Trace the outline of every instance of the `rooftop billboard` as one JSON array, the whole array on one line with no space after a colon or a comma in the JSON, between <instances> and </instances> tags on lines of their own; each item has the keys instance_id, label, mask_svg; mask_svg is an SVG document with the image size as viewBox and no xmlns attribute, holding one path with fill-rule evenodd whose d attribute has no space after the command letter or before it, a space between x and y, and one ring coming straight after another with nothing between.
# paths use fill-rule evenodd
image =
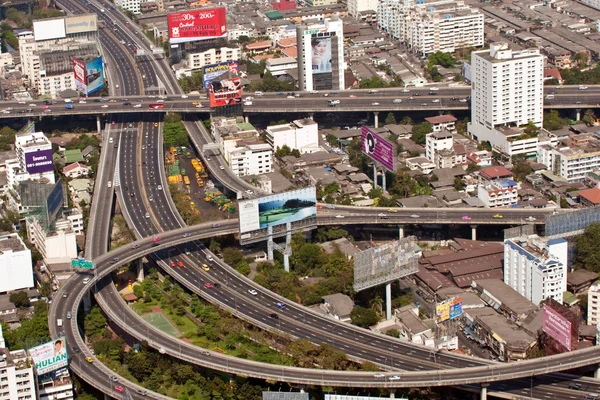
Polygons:
<instances>
[{"instance_id":1,"label":"rooftop billboard","mask_svg":"<svg viewBox=\"0 0 600 400\"><path fill-rule=\"evenodd\" d=\"M441 323L449 319L450 319L450 304L446 302L441 304L436 305L436 323Z\"/></svg>"},{"instance_id":2,"label":"rooftop billboard","mask_svg":"<svg viewBox=\"0 0 600 400\"><path fill-rule=\"evenodd\" d=\"M27 173L34 174L48 172L54 170L54 163L52 155L52 149L45 149L47 150L33 151L25 153L25 165Z\"/></svg>"},{"instance_id":3,"label":"rooftop billboard","mask_svg":"<svg viewBox=\"0 0 600 400\"><path fill-rule=\"evenodd\" d=\"M84 94L87 94L86 73L86 68L85 63L81 60L73 58L73 67L76 89L76 90Z\"/></svg>"},{"instance_id":4,"label":"rooftop billboard","mask_svg":"<svg viewBox=\"0 0 600 400\"><path fill-rule=\"evenodd\" d=\"M419 247L415 245L415 237L408 237L359 252L354 255L354 287L355 291L360 291L372 287L387 283L418 272Z\"/></svg>"},{"instance_id":5,"label":"rooftop billboard","mask_svg":"<svg viewBox=\"0 0 600 400\"><path fill-rule=\"evenodd\" d=\"M317 212L316 207L316 191L314 187L310 187L272 195L257 199L245 200L239 202L239 210L240 232L241 234L278 225L295 222L308 218L316 217Z\"/></svg>"},{"instance_id":6,"label":"rooftop billboard","mask_svg":"<svg viewBox=\"0 0 600 400\"><path fill-rule=\"evenodd\" d=\"M55 219L58 213L62 207L64 202L64 196L63 187L60 179L55 185L52 191L46 200L47 220L50 225Z\"/></svg>"},{"instance_id":7,"label":"rooftop billboard","mask_svg":"<svg viewBox=\"0 0 600 400\"><path fill-rule=\"evenodd\" d=\"M460 298L455 298L449 305L449 315L450 319L454 319L459 317L463 314L462 305L462 298L458 297Z\"/></svg>"},{"instance_id":8,"label":"rooftop billboard","mask_svg":"<svg viewBox=\"0 0 600 400\"><path fill-rule=\"evenodd\" d=\"M362 149L365 154L385 168L393 172L395 171L395 146L366 126L362 126Z\"/></svg>"},{"instance_id":9,"label":"rooftop billboard","mask_svg":"<svg viewBox=\"0 0 600 400\"><path fill-rule=\"evenodd\" d=\"M65 26L66 34L71 34L87 32L93 32L98 30L97 15L95 14L87 14L89 15L74 16L70 16L65 18Z\"/></svg>"},{"instance_id":10,"label":"rooftop billboard","mask_svg":"<svg viewBox=\"0 0 600 400\"><path fill-rule=\"evenodd\" d=\"M38 375L42 375L60 368L67 367L68 363L66 340L62 337L33 348L29 350L29 354L32 358L34 362L36 371Z\"/></svg>"},{"instance_id":11,"label":"rooftop billboard","mask_svg":"<svg viewBox=\"0 0 600 400\"><path fill-rule=\"evenodd\" d=\"M313 37L311 40L312 74L332 73L332 62L331 37Z\"/></svg>"},{"instance_id":12,"label":"rooftop billboard","mask_svg":"<svg viewBox=\"0 0 600 400\"><path fill-rule=\"evenodd\" d=\"M226 9L222 7L217 8L193 10L170 14L168 16L169 40L171 44L175 44L224 37L227 35L226 17Z\"/></svg>"},{"instance_id":13,"label":"rooftop billboard","mask_svg":"<svg viewBox=\"0 0 600 400\"><path fill-rule=\"evenodd\" d=\"M571 349L571 322L569 321L558 312L545 304L543 307L543 331L554 339L570 351Z\"/></svg>"},{"instance_id":14,"label":"rooftop billboard","mask_svg":"<svg viewBox=\"0 0 600 400\"><path fill-rule=\"evenodd\" d=\"M33 25L34 37L35 41L39 41L62 38L66 38L65 21L63 17L58 19L33 21Z\"/></svg>"},{"instance_id":15,"label":"rooftop billboard","mask_svg":"<svg viewBox=\"0 0 600 400\"><path fill-rule=\"evenodd\" d=\"M101 90L104 86L103 61L103 57L101 56L87 63L86 64L86 77L87 95L92 94L99 90Z\"/></svg>"},{"instance_id":16,"label":"rooftop billboard","mask_svg":"<svg viewBox=\"0 0 600 400\"><path fill-rule=\"evenodd\" d=\"M204 89L208 91L209 89L209 81L217 80L224 75L227 77L239 77L239 68L238 61L229 61L216 64L208 65L203 68L203 75Z\"/></svg>"},{"instance_id":17,"label":"rooftop billboard","mask_svg":"<svg viewBox=\"0 0 600 400\"><path fill-rule=\"evenodd\" d=\"M242 99L242 92L241 79L238 77L235 78L211 81L207 83L210 107L220 107L229 105L240 104Z\"/></svg>"}]
</instances>

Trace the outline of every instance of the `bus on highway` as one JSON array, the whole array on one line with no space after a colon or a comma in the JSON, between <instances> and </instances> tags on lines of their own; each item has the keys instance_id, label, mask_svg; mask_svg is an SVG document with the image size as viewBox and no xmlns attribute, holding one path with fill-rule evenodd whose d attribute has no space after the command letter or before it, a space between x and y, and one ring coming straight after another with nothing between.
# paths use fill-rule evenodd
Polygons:
<instances>
[{"instance_id":1,"label":"bus on highway","mask_svg":"<svg viewBox=\"0 0 600 400\"><path fill-rule=\"evenodd\" d=\"M162 103L153 103L149 105L150 110L151 109L162 109L164 108L164 104Z\"/></svg>"}]
</instances>

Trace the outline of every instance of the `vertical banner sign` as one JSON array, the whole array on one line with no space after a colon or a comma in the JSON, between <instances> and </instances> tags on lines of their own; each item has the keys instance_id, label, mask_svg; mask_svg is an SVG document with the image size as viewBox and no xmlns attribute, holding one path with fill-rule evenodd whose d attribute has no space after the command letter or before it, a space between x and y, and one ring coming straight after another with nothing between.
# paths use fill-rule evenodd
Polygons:
<instances>
[{"instance_id":1,"label":"vertical banner sign","mask_svg":"<svg viewBox=\"0 0 600 400\"><path fill-rule=\"evenodd\" d=\"M86 67L84 62L78 59L73 58L73 67L76 89L76 90L82 93L87 95L86 72Z\"/></svg>"}]
</instances>

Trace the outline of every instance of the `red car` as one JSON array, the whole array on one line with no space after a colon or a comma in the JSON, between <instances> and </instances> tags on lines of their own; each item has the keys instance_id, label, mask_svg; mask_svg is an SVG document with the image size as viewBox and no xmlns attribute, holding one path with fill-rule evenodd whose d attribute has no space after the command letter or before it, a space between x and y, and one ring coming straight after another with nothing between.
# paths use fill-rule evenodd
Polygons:
<instances>
[{"instance_id":1,"label":"red car","mask_svg":"<svg viewBox=\"0 0 600 400\"><path fill-rule=\"evenodd\" d=\"M174 261L170 261L169 263L170 267L175 267L176 265Z\"/></svg>"},{"instance_id":2,"label":"red car","mask_svg":"<svg viewBox=\"0 0 600 400\"><path fill-rule=\"evenodd\" d=\"M154 237L152 240L153 243L156 243L161 241L161 237Z\"/></svg>"},{"instance_id":3,"label":"red car","mask_svg":"<svg viewBox=\"0 0 600 400\"><path fill-rule=\"evenodd\" d=\"M114 389L118 392L122 393L124 392L124 388L120 385L117 386L116 385Z\"/></svg>"},{"instance_id":4,"label":"red car","mask_svg":"<svg viewBox=\"0 0 600 400\"><path fill-rule=\"evenodd\" d=\"M177 262L177 266L183 268L184 266L183 262L179 261Z\"/></svg>"},{"instance_id":5,"label":"red car","mask_svg":"<svg viewBox=\"0 0 600 400\"><path fill-rule=\"evenodd\" d=\"M210 289L214 288L213 287L213 284L212 284L208 282L207 282L204 284L205 288Z\"/></svg>"}]
</instances>

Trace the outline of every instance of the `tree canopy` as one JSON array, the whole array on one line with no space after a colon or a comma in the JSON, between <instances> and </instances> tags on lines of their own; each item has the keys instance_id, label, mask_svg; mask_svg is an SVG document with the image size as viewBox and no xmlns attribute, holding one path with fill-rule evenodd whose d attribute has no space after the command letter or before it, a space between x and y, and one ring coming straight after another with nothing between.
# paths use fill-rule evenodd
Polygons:
<instances>
[{"instance_id":1,"label":"tree canopy","mask_svg":"<svg viewBox=\"0 0 600 400\"><path fill-rule=\"evenodd\" d=\"M411 139L417 144L421 144L422 145L426 143L426 135L433 132L433 126L428 122L426 121L419 124L413 126L412 131L412 135Z\"/></svg>"},{"instance_id":2,"label":"tree canopy","mask_svg":"<svg viewBox=\"0 0 600 400\"><path fill-rule=\"evenodd\" d=\"M378 321L378 317L375 311L371 308L355 307L351 312L350 316L353 324L365 328L367 328L377 323Z\"/></svg>"},{"instance_id":3,"label":"tree canopy","mask_svg":"<svg viewBox=\"0 0 600 400\"><path fill-rule=\"evenodd\" d=\"M166 147L189 146L189 141L188 134L182 121L181 115L169 113L164 120L163 132L164 142L164 146Z\"/></svg>"},{"instance_id":4,"label":"tree canopy","mask_svg":"<svg viewBox=\"0 0 600 400\"><path fill-rule=\"evenodd\" d=\"M575 262L578 267L591 271L600 272L600 247L598 247L598 243L600 243L600 223L595 222L586 227L583 234L579 236L575 239L576 251L576 255Z\"/></svg>"}]
</instances>

